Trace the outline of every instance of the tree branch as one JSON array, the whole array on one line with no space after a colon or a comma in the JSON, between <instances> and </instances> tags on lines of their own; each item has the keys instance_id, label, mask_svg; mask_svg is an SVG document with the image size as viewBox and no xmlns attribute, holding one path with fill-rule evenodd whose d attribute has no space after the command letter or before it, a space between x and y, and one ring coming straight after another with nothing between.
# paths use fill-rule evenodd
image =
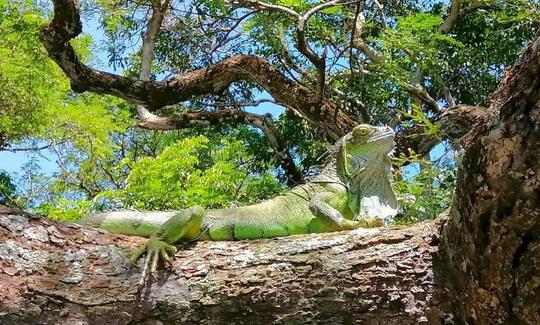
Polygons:
<instances>
[{"instance_id":1,"label":"tree branch","mask_svg":"<svg viewBox=\"0 0 540 325\"><path fill-rule=\"evenodd\" d=\"M492 96L488 120L474 128L471 133L470 144L463 155L448 222L444 228L440 248L441 263L445 268L446 282L455 299L450 300L455 308L458 323L468 322L510 324L537 324L540 320L540 302L538 276L540 269L540 143L540 58L540 32L536 33L535 39L530 42L513 67L507 70L505 76Z\"/></svg>"},{"instance_id":2,"label":"tree branch","mask_svg":"<svg viewBox=\"0 0 540 325\"><path fill-rule=\"evenodd\" d=\"M375 63L379 63L385 60L385 57L373 48L362 39L362 35L363 27L365 23L365 17L362 12L363 6L361 3L358 3L356 12L354 20L354 24L351 38L351 46L359 50Z\"/></svg>"},{"instance_id":3,"label":"tree branch","mask_svg":"<svg viewBox=\"0 0 540 325\"><path fill-rule=\"evenodd\" d=\"M438 104L431 96L424 87L417 83L413 83L403 82L402 85L403 88L412 95L417 98L422 102L427 104L428 106L432 108L434 112L439 112L440 108Z\"/></svg>"},{"instance_id":4,"label":"tree branch","mask_svg":"<svg viewBox=\"0 0 540 325\"><path fill-rule=\"evenodd\" d=\"M437 124L440 128L440 137L434 136L425 136L424 126L416 125L410 128L405 129L396 136L396 142L400 144L399 148L404 154L409 155L405 150L412 149L415 153L427 154L432 147L444 139L450 139L456 144L460 143L463 147L467 147L469 141L470 131L475 127L487 123L490 114L487 108L465 105L460 105L449 108L439 111L432 120L432 123Z\"/></svg>"},{"instance_id":5,"label":"tree branch","mask_svg":"<svg viewBox=\"0 0 540 325\"><path fill-rule=\"evenodd\" d=\"M440 27L440 31L444 34L445 34L449 33L452 28L456 25L460 15L461 5L461 0L451 0L451 4L450 11L449 15L446 18L443 23Z\"/></svg>"},{"instance_id":6,"label":"tree branch","mask_svg":"<svg viewBox=\"0 0 540 325\"><path fill-rule=\"evenodd\" d=\"M362 39L362 32L365 22L365 18L362 12L361 4L359 2L354 19L354 27L351 33L351 46L359 50L375 63L383 62L386 58ZM407 82L401 82L402 87L410 94L422 102L426 103L429 106L436 112L440 111L440 108L438 104L429 94L426 89L419 84L417 80L411 83Z\"/></svg>"},{"instance_id":7,"label":"tree branch","mask_svg":"<svg viewBox=\"0 0 540 325\"><path fill-rule=\"evenodd\" d=\"M161 27L162 22L164 18L166 10L168 9L170 0L165 0L162 5L161 0L153 0L151 7L151 14L147 25L147 29L142 38L143 40L142 48L140 80L150 81L151 73L151 68L154 55L155 42ZM137 105L137 112L140 120L148 120L156 117L155 115L150 113L143 105Z\"/></svg>"},{"instance_id":8,"label":"tree branch","mask_svg":"<svg viewBox=\"0 0 540 325\"><path fill-rule=\"evenodd\" d=\"M321 100L324 99L326 80L326 49L321 58L313 51L306 40L305 31L307 23L311 16L322 10L336 6L355 3L361 0L346 1L344 0L333 0L321 3L311 8L302 15L291 9L283 6L265 3L261 1L253 0L235 0L234 3L250 8L267 10L280 11L293 17L296 22L297 50L301 53L313 64L317 71L317 81L318 89Z\"/></svg>"},{"instance_id":9,"label":"tree branch","mask_svg":"<svg viewBox=\"0 0 540 325\"><path fill-rule=\"evenodd\" d=\"M384 12L384 7L379 1L375 0L373 0L374 5L379 14L383 28L383 29L387 29L388 27L388 25L385 13Z\"/></svg>"},{"instance_id":10,"label":"tree branch","mask_svg":"<svg viewBox=\"0 0 540 325\"><path fill-rule=\"evenodd\" d=\"M257 106L263 103L272 103L276 104L276 102L272 99L263 99L265 98L249 102L214 102L210 103L198 102L198 104L208 107L218 107L222 108L227 107L244 107Z\"/></svg>"},{"instance_id":11,"label":"tree branch","mask_svg":"<svg viewBox=\"0 0 540 325\"><path fill-rule=\"evenodd\" d=\"M165 106L198 97L221 93L234 81L247 80L257 83L270 93L277 103L290 107L303 117L312 123L325 135L336 140L353 128L356 122L335 107L321 100L319 94L287 78L269 62L263 58L247 55L238 55L224 60L208 67L178 75L165 80L154 82L124 77L93 69L81 63L69 42L81 32L78 1L74 0L54 0L55 15L51 23L43 28L41 38L50 56L63 70L70 79L72 89L79 92L88 91L104 94L111 94L137 104L145 105L151 112ZM333 121L328 120L329 116L335 117Z\"/></svg>"},{"instance_id":12,"label":"tree branch","mask_svg":"<svg viewBox=\"0 0 540 325\"><path fill-rule=\"evenodd\" d=\"M274 4L266 3L261 1L253 0L232 0L231 3L233 4L237 4L243 7L252 8L252 9L261 10L280 11L288 15L293 16L297 20L301 18L301 15L294 10L284 6Z\"/></svg>"},{"instance_id":13,"label":"tree branch","mask_svg":"<svg viewBox=\"0 0 540 325\"><path fill-rule=\"evenodd\" d=\"M160 270L157 280L147 284L141 293L136 292L141 270L130 265L126 254L144 242L142 238L106 234L101 230L29 217L0 205L0 324L38 323L57 324L89 323L94 324L162 323L171 324L256 324L295 323L342 324L354 321L369 324L415 324L419 321L436 324L448 317L442 309L449 298L443 297L444 289L438 287L433 266L433 258L436 254L441 222L427 222L403 229L383 228L297 236L264 240L226 242L199 242L183 246L176 255L171 270Z\"/></svg>"}]
</instances>

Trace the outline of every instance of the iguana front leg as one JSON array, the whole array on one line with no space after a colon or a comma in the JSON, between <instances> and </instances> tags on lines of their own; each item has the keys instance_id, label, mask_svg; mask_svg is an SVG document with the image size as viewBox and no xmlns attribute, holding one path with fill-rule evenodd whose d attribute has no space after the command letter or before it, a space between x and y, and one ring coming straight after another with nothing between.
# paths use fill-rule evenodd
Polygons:
<instances>
[{"instance_id":1,"label":"iguana front leg","mask_svg":"<svg viewBox=\"0 0 540 325\"><path fill-rule=\"evenodd\" d=\"M309 206L310 211L318 218L332 223L342 230L356 229L357 228L363 226L363 222L351 220L345 218L342 213L331 204L331 201L339 201L337 194L329 192L324 192L316 195L311 199ZM339 204L334 203L335 206ZM344 205L343 203L338 205Z\"/></svg>"},{"instance_id":2,"label":"iguana front leg","mask_svg":"<svg viewBox=\"0 0 540 325\"><path fill-rule=\"evenodd\" d=\"M172 262L169 256L177 252L177 248L171 245L181 240L187 241L195 239L201 234L202 228L202 221L204 214L204 209L198 205L191 208L179 211L167 220L147 241L144 245L130 256L130 260L135 264L144 253L147 255L145 261L141 279L141 283L145 281L148 270L152 276L156 273L158 264L160 259L168 263Z\"/></svg>"}]
</instances>

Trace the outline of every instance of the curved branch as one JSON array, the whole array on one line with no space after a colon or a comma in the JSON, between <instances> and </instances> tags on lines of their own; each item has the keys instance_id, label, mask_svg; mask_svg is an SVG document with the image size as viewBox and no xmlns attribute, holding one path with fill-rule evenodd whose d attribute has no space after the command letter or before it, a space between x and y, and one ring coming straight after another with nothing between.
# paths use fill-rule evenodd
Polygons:
<instances>
[{"instance_id":1,"label":"curved branch","mask_svg":"<svg viewBox=\"0 0 540 325\"><path fill-rule=\"evenodd\" d=\"M411 149L415 152L421 154L427 154L433 146L440 142L442 138L451 139L454 143L458 143L467 147L471 130L478 125L486 123L490 115L490 111L486 108L466 105L460 105L439 111L433 120L433 123L439 125L441 137L433 136L426 136L424 130L424 126L416 125L401 132L396 136L396 142L399 143L399 150L408 155L407 149Z\"/></svg>"},{"instance_id":2,"label":"curved branch","mask_svg":"<svg viewBox=\"0 0 540 325\"><path fill-rule=\"evenodd\" d=\"M231 1L233 4L237 4L244 7L252 8L258 10L265 10L280 11L289 15L293 16L296 20L301 19L301 15L294 10L284 6L264 2L255 0L233 0Z\"/></svg>"},{"instance_id":3,"label":"curved branch","mask_svg":"<svg viewBox=\"0 0 540 325\"><path fill-rule=\"evenodd\" d=\"M451 0L451 4L450 11L449 15L446 18L443 23L440 27L440 31L445 34L449 32L457 23L460 16L461 6L461 0Z\"/></svg>"},{"instance_id":4,"label":"curved branch","mask_svg":"<svg viewBox=\"0 0 540 325\"><path fill-rule=\"evenodd\" d=\"M431 96L424 87L417 83L413 83L403 82L402 86L407 92L426 104L431 107L434 112L438 112L441 110L436 100L431 97Z\"/></svg>"},{"instance_id":5,"label":"curved branch","mask_svg":"<svg viewBox=\"0 0 540 325\"><path fill-rule=\"evenodd\" d=\"M166 0L162 5L161 0L153 0L151 7L151 14L147 24L147 28L142 37L142 43L141 68L139 78L142 80L150 80L151 74L151 68L154 55L155 42L161 28L162 23L165 16L165 13L169 6L169 0ZM144 105L137 105L137 113L140 120L150 119L156 116L150 113Z\"/></svg>"},{"instance_id":6,"label":"curved branch","mask_svg":"<svg viewBox=\"0 0 540 325\"><path fill-rule=\"evenodd\" d=\"M89 91L117 96L133 103L145 105L152 112L164 106L199 97L221 93L233 82L240 80L248 80L258 84L270 93L277 103L290 107L313 124L330 139L337 139L347 133L357 123L330 103L322 101L318 93L289 79L266 59L249 55L239 55L231 57L208 67L178 75L156 82L124 77L90 68L81 62L69 42L80 33L82 28L79 13L79 2L75 0L54 0L55 15L51 23L43 28L41 36L42 41L50 56L62 69L69 78L73 90L78 92Z\"/></svg>"}]
</instances>

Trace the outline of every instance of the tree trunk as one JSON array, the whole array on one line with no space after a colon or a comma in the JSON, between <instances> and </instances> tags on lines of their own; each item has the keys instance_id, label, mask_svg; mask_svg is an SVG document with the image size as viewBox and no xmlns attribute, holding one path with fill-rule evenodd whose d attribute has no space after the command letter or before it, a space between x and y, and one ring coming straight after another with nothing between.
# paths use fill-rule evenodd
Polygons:
<instances>
[{"instance_id":1,"label":"tree trunk","mask_svg":"<svg viewBox=\"0 0 540 325\"><path fill-rule=\"evenodd\" d=\"M453 290L456 313L462 321L477 324L513 323L518 324L540 324L540 32L535 41L530 44L516 64L507 74L497 90L492 96L491 119L474 130L470 146L464 155L448 224L445 228L441 247L443 276L448 280L445 284Z\"/></svg>"},{"instance_id":2,"label":"tree trunk","mask_svg":"<svg viewBox=\"0 0 540 325\"><path fill-rule=\"evenodd\" d=\"M158 320L164 323L235 324L300 324L307 323L330 324L352 323L373 324L439 324L447 317L441 308L445 302L438 297L442 291L435 285L431 259L437 250L441 222L428 222L402 229L393 228L361 229L354 231L289 237L277 239L231 242L200 242L181 248L175 257L172 270L161 270L156 281L151 281L138 293L137 284L141 270L130 265L125 253L144 242L141 238L107 234L101 230L54 222L5 211L0 217L0 324L46 323L51 324L120 324L135 323L158 324Z\"/></svg>"}]
</instances>

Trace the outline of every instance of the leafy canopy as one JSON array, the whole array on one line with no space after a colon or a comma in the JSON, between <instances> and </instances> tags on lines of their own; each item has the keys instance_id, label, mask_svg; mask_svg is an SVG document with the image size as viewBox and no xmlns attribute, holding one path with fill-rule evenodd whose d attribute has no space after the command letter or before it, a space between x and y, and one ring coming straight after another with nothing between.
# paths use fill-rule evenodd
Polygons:
<instances>
[{"instance_id":1,"label":"leafy canopy","mask_svg":"<svg viewBox=\"0 0 540 325\"><path fill-rule=\"evenodd\" d=\"M209 207L219 207L256 202L273 196L284 188L284 178L278 160L262 132L245 126L227 125L166 132L142 130L136 126L134 106L114 97L72 93L62 72L48 58L39 40L40 27L49 19L50 8L29 0L0 1L0 149L12 149L18 146L46 148L33 154L57 162L57 171L51 174L31 162L19 175L0 174L0 200L38 210L55 218L73 220L93 211L113 208L174 209L199 204ZM369 0L361 8L355 3L329 7L313 15L306 24L305 34L309 47L321 58L325 53L327 96L354 118L369 118L373 124L392 124L399 133L417 125L425 129L415 136L445 136L433 121L434 110L410 94L403 85L412 82L418 83L443 110L452 104L486 105L489 94L494 90L506 68L513 63L540 19L538 1L517 0L463 1L462 9L474 4L479 6L462 15L450 32L441 31L441 26L449 12L448 1L387 1L382 12ZM154 79L203 67L235 54L252 54L267 58L282 73L310 88L316 88L317 68L297 49L296 19L281 11L241 7L222 0L201 0L192 2L172 1L157 39L152 70ZM150 1L88 0L82 2L85 21L98 21L105 38L104 44L95 44L89 34L72 42L83 62L94 62L96 53L105 53L109 66L129 76L137 76L141 65L140 37L147 24ZM416 173L396 173L396 191L399 195L405 223L434 217L447 206L452 188L456 164L435 162L405 150L395 167L405 162L420 167ZM279 135L286 140L295 161L306 176L312 174L329 144L304 120L287 111L274 119ZM240 108L233 104L261 98L261 88L251 82L236 82L225 92L167 107L161 112L214 111L223 108ZM351 47L352 30L358 13L363 13L365 20L361 32L363 41L384 58L377 63L357 48ZM303 14L319 2L299 0L279 0L267 2L287 7ZM455 147L448 146L450 156Z\"/></svg>"}]
</instances>

